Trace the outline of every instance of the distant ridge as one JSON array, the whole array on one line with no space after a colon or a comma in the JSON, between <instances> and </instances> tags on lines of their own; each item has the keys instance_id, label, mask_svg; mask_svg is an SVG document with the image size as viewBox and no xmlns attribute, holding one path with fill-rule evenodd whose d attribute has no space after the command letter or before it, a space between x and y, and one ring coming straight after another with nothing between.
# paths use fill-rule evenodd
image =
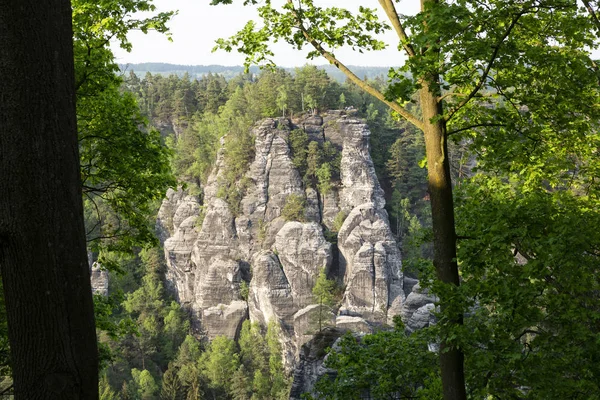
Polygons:
<instances>
[{"instance_id":1,"label":"distant ridge","mask_svg":"<svg viewBox=\"0 0 600 400\"><path fill-rule=\"evenodd\" d=\"M210 73L223 75L226 79L230 79L244 71L244 66L204 65L181 65L165 63L137 63L135 64L119 64L120 70L126 73L133 71L137 76L142 77L147 73L165 75L176 75L181 76L187 73L193 78L199 78ZM358 77L372 79L381 76L385 77L388 73L389 67L379 67L349 66L350 69L356 73ZM319 65L317 67L326 71L330 77L341 83L346 79L345 75L332 65ZM250 67L250 73L259 73L260 69L257 67ZM286 67L284 69L293 73L295 68Z\"/></svg>"}]
</instances>

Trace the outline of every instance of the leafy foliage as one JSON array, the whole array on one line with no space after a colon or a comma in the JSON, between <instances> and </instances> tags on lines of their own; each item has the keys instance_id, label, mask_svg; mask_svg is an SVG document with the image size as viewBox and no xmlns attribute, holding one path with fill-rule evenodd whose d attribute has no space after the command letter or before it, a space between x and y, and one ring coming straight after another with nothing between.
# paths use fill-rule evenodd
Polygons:
<instances>
[{"instance_id":1,"label":"leafy foliage","mask_svg":"<svg viewBox=\"0 0 600 400\"><path fill-rule=\"evenodd\" d=\"M323 266L320 270L314 286L312 292L314 299L319 306L316 324L318 327L318 332L322 331L324 325L327 326L333 313L332 308L335 305L337 296L339 291L335 281L327 278L325 269Z\"/></svg>"},{"instance_id":2,"label":"leafy foliage","mask_svg":"<svg viewBox=\"0 0 600 400\"><path fill-rule=\"evenodd\" d=\"M155 203L163 197L167 187L176 185L169 168L169 153L162 144L158 132L153 130L145 132L138 128L145 123L131 94L121 94L116 87L109 87L96 96L84 97L78 101L78 119L83 188L85 199L88 230L88 240L92 242L92 250L99 251L101 247L111 250L127 251L142 243L151 243L155 241L153 229L148 220L155 210Z\"/></svg>"},{"instance_id":3,"label":"leafy foliage","mask_svg":"<svg viewBox=\"0 0 600 400\"><path fill-rule=\"evenodd\" d=\"M151 1L143 0L128 1L114 0L105 2L99 8L97 2L86 0L73 0L74 49L77 96L77 110L83 189L85 197L87 235L93 251L100 254L100 260L106 269L113 267L105 257L105 251L120 251L129 252L136 246L156 243L149 217L154 213L156 204L163 196L168 187L177 185L169 167L169 151L162 145L158 132L147 128L134 97L119 90L122 80L117 74L118 70L113 54L108 46L111 39L116 39L121 47L127 50L132 49L126 35L132 28L146 32L151 29L168 35L167 22L174 12L159 13L147 18L135 19L132 14L139 11L156 11Z\"/></svg>"},{"instance_id":4,"label":"leafy foliage","mask_svg":"<svg viewBox=\"0 0 600 400\"><path fill-rule=\"evenodd\" d=\"M282 210L281 214L283 218L287 221L296 221L305 222L306 220L305 214L306 202L304 196L296 194L291 194L286 197L285 205Z\"/></svg>"},{"instance_id":5,"label":"leafy foliage","mask_svg":"<svg viewBox=\"0 0 600 400\"><path fill-rule=\"evenodd\" d=\"M107 354L104 367L109 385L114 390L119 390L125 381L128 392L141 394L144 390L140 389L141 385L132 374L134 369L145 376L150 373L155 384L159 385L162 372L166 370L170 361L174 359L190 328L187 315L178 304L168 297L164 290L161 276L164 266L158 249L148 249L141 252L138 259L134 262L124 265L123 272L128 272L141 266L146 271L139 283L134 284L131 291L122 296L120 289L121 285L120 279L128 279L127 275L119 276L112 273L109 286L111 291L108 297L97 296L95 303L100 344ZM147 391L154 393L154 387L148 379L144 378L149 388Z\"/></svg>"},{"instance_id":6,"label":"leafy foliage","mask_svg":"<svg viewBox=\"0 0 600 400\"><path fill-rule=\"evenodd\" d=\"M366 397L374 399L441 399L441 382L435 353L428 351L428 336L422 331L409 334L405 333L403 325L399 321L394 331L384 331L358 338L349 333L344 336L336 349L329 352L326 365L337 372L334 378L325 375L317 382L315 399L332 399L336 398L353 399L361 399Z\"/></svg>"},{"instance_id":7,"label":"leafy foliage","mask_svg":"<svg viewBox=\"0 0 600 400\"><path fill-rule=\"evenodd\" d=\"M306 173L307 165L307 156L309 139L307 134L304 130L300 129L295 129L290 132L289 137L289 144L292 156L292 162L302 176Z\"/></svg>"},{"instance_id":8,"label":"leafy foliage","mask_svg":"<svg viewBox=\"0 0 600 400\"><path fill-rule=\"evenodd\" d=\"M469 350L467 364L470 368L476 395L492 393L504 396L520 395L524 387L529 399L594 398L600 393L597 365L600 305L596 275L598 262L595 249L599 239L593 226L598 218L595 199L580 197L564 191L549 192L543 189L527 190L522 183L506 183L496 178L481 175L476 178L461 190L461 201L468 203L469 215L462 215L460 228L473 236L459 246L464 280L461 294L478 302L467 322L466 346Z\"/></svg>"},{"instance_id":9,"label":"leafy foliage","mask_svg":"<svg viewBox=\"0 0 600 400\"><path fill-rule=\"evenodd\" d=\"M210 382L209 386L216 394L221 390L228 392L231 388L231 382L230 378L239 366L239 357L236 351L236 345L234 341L225 337L220 336L213 339L210 343L205 353L203 353L200 359L201 372L206 378Z\"/></svg>"},{"instance_id":10,"label":"leafy foliage","mask_svg":"<svg viewBox=\"0 0 600 400\"><path fill-rule=\"evenodd\" d=\"M333 231L338 233L341 228L342 228L343 224L346 219L347 215L347 213L343 211L339 211L336 215L333 222Z\"/></svg>"}]
</instances>

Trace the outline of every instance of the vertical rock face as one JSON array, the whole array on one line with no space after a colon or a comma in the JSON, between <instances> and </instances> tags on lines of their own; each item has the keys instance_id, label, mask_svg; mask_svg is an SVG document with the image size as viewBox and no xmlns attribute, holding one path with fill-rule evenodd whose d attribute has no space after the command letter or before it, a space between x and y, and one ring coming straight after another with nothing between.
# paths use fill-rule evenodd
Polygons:
<instances>
[{"instance_id":1,"label":"vertical rock face","mask_svg":"<svg viewBox=\"0 0 600 400\"><path fill-rule=\"evenodd\" d=\"M285 274L277 256L272 251L263 251L256 254L252 261L252 279L250 282L248 299L250 320L251 319L265 325L271 320L280 321L285 328L290 331L293 320L293 316L295 309L292 293L292 288Z\"/></svg>"},{"instance_id":2,"label":"vertical rock face","mask_svg":"<svg viewBox=\"0 0 600 400\"><path fill-rule=\"evenodd\" d=\"M390 324L393 316L405 313L405 319L423 325L429 297L406 290L412 302L406 307L400 254L389 225L384 198L369 152L369 129L364 123L341 112L332 112L323 116L315 116L291 122L285 119L267 119L257 124L252 132L255 138L255 157L244 178L249 184L241 201L238 215L233 214L226 201L217 196L225 167L222 149L218 154L216 165L205 186L203 202L181 191L169 191L160 211L157 226L168 264L167 278L179 301L191 311L196 328L211 338L220 335L235 337L243 321L248 318L265 326L272 319L280 324L288 368L297 365L300 347L312 338L315 332L314 319L320 308L311 294L321 268L344 289L337 306L321 322L341 330L353 330L368 333L375 325ZM311 140L332 142L341 152L340 181L333 184L333 189L323 196L316 188L305 187L301 176L293 164L288 143L290 130L304 128ZM286 221L281 215L290 194L304 197L307 205L304 214L306 222ZM326 240L335 221L343 223L337 236L337 246ZM200 214L204 216L201 225L197 222Z\"/></svg>"},{"instance_id":3,"label":"vertical rock face","mask_svg":"<svg viewBox=\"0 0 600 400\"><path fill-rule=\"evenodd\" d=\"M340 269L343 273L346 289L340 315L360 316L368 320L384 323L391 322L391 318L399 313L402 302L404 296L400 254L388 223L387 213L382 208L377 208L375 203L365 203L354 208L345 220L338 237L338 246L340 250Z\"/></svg>"},{"instance_id":4,"label":"vertical rock face","mask_svg":"<svg viewBox=\"0 0 600 400\"><path fill-rule=\"evenodd\" d=\"M391 323L393 316L399 314L404 295L400 256L397 244L391 231L385 206L384 194L376 175L373 163L370 157L368 142L370 133L366 125L357 120L339 120L343 146L341 168L340 208L348 214L338 235L338 246L341 252L339 269L342 273L346 289L340 314L361 317L369 322Z\"/></svg>"},{"instance_id":5,"label":"vertical rock face","mask_svg":"<svg viewBox=\"0 0 600 400\"><path fill-rule=\"evenodd\" d=\"M91 266L90 271L92 291L94 295L95 294L106 296L108 295L109 278L107 270L101 268L100 263L94 262Z\"/></svg>"},{"instance_id":6,"label":"vertical rock face","mask_svg":"<svg viewBox=\"0 0 600 400\"><path fill-rule=\"evenodd\" d=\"M366 124L356 119L341 119L337 121L343 141L343 145L341 165L341 177L342 185L340 193L340 208L348 212L359 205L369 203L373 203L375 208L381 209L385 206L384 193L379 183L372 160L369 153L369 140L370 132Z\"/></svg>"},{"instance_id":7,"label":"vertical rock face","mask_svg":"<svg viewBox=\"0 0 600 400\"><path fill-rule=\"evenodd\" d=\"M107 270L101 268L101 265L96 261L93 253L88 250L87 255L90 274L90 278L92 293L104 296L107 296L109 291L109 275Z\"/></svg>"},{"instance_id":8,"label":"vertical rock face","mask_svg":"<svg viewBox=\"0 0 600 400\"><path fill-rule=\"evenodd\" d=\"M239 331L242 323L247 317L247 304L241 297L240 291L241 275L239 262L225 256L214 256L205 267L197 268L195 293L193 307L202 322L206 334L209 340L219 335L235 337Z\"/></svg>"},{"instance_id":9,"label":"vertical rock face","mask_svg":"<svg viewBox=\"0 0 600 400\"><path fill-rule=\"evenodd\" d=\"M313 303L312 289L321 268L329 269L332 259L331 244L325 240L321 227L315 222L309 223L287 222L277 234L274 247L277 252L284 273L290 284L295 305L301 308Z\"/></svg>"},{"instance_id":10,"label":"vertical rock face","mask_svg":"<svg viewBox=\"0 0 600 400\"><path fill-rule=\"evenodd\" d=\"M336 341L344 334L344 330L340 329L330 329L328 328L316 334L312 340L302 346L299 354L297 366L294 372L294 376L293 383L290 394L290 400L299 400L303 398L302 395L307 392L312 392L315 384L319 378L329 372L324 365L324 361L327 349L335 346Z\"/></svg>"},{"instance_id":11,"label":"vertical rock face","mask_svg":"<svg viewBox=\"0 0 600 400\"><path fill-rule=\"evenodd\" d=\"M200 209L200 201L195 197L184 194L184 190L180 189L176 191L170 189L167 193L167 197L163 202L159 212L156 227L159 239L164 246L166 259L168 267L166 274L166 279L179 302L184 305L193 302L194 284L194 270L191 263L191 257L192 249L198 235L195 226Z\"/></svg>"}]
</instances>

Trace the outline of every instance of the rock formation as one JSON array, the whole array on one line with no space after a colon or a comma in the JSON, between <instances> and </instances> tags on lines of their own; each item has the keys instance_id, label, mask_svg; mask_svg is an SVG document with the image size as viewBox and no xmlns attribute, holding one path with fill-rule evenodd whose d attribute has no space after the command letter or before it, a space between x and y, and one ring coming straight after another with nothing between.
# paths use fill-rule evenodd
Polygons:
<instances>
[{"instance_id":1,"label":"rock formation","mask_svg":"<svg viewBox=\"0 0 600 400\"><path fill-rule=\"evenodd\" d=\"M93 294L108 296L109 277L107 269L102 269L98 262L93 262L90 268L90 273L92 290Z\"/></svg>"},{"instance_id":2,"label":"rock formation","mask_svg":"<svg viewBox=\"0 0 600 400\"><path fill-rule=\"evenodd\" d=\"M169 191L160 210L157 229L164 247L168 270L166 276L177 298L192 314L195 327L210 338L220 335L235 337L243 321L248 318L265 326L271 320L278 321L282 329L282 341L288 368L297 364L302 345L310 340L316 331L314 321L319 309L311 292L321 268L344 289L333 314L324 323L335 327L336 331L350 330L368 333L376 326L391 324L393 316L402 315L409 326L420 327L428 323L431 298L420 292L418 285L408 279L405 287L398 247L390 228L383 194L369 152L369 129L365 123L340 111L293 121L285 119L267 119L254 126L252 133L255 139L255 156L244 177L248 184L236 216L226 201L218 196L225 166L223 150L218 153L216 165L203 190L203 201L182 191ZM328 193L322 194L315 188L306 187L299 172L294 166L288 142L290 131L303 128L311 140L332 142L341 152L340 179ZM304 197L307 205L302 221L286 221L281 215L290 194ZM331 239L335 219L346 216L335 240Z\"/></svg>"},{"instance_id":3,"label":"rock formation","mask_svg":"<svg viewBox=\"0 0 600 400\"><path fill-rule=\"evenodd\" d=\"M298 358L297 366L294 372L293 383L290 394L290 400L298 400L302 399L302 394L308 392L312 392L316 382L322 376L331 372L325 367L324 362L326 358L326 353L328 348L335 348L336 342L343 334L345 331L337 328L332 329L328 328L315 335L313 339L301 347Z\"/></svg>"},{"instance_id":4,"label":"rock formation","mask_svg":"<svg viewBox=\"0 0 600 400\"><path fill-rule=\"evenodd\" d=\"M90 251L88 251L87 254L90 277L91 286L93 294L98 295L107 296L109 288L109 275L107 270L102 268L100 264L96 260L95 255Z\"/></svg>"}]
</instances>

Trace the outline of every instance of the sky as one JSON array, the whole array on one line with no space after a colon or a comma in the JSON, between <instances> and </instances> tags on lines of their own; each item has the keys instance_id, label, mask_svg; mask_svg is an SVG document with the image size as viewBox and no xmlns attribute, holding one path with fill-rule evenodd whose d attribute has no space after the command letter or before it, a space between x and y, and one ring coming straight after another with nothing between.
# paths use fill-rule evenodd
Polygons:
<instances>
[{"instance_id":1,"label":"sky","mask_svg":"<svg viewBox=\"0 0 600 400\"><path fill-rule=\"evenodd\" d=\"M209 6L210 0L153 0L159 11L179 10L168 25L171 31L173 42L169 42L165 36L154 32L144 33L135 30L128 35L134 49L129 53L112 44L112 48L119 63L157 62L188 65L243 65L244 56L236 52L228 53L224 51L211 52L216 39L229 37L241 29L249 19L257 18L252 7L241 7L241 0L237 0L237 5ZM388 66L402 64L403 56L396 48L397 38L394 32L390 31L381 38L386 42L392 44L386 50L361 54L348 49L337 50L336 55L344 64L367 66ZM279 43L273 46L276 64L283 67L301 66L307 63L306 57L307 51L302 54L285 43ZM320 6L334 6L356 8L360 5L378 8L378 1L371 0L372 4L358 0L319 0L314 2ZM404 0L398 11L405 14L414 13L419 2L414 0ZM324 58L320 58L309 62L317 65L328 63ZM383 11L381 16L385 18Z\"/></svg>"}]
</instances>

